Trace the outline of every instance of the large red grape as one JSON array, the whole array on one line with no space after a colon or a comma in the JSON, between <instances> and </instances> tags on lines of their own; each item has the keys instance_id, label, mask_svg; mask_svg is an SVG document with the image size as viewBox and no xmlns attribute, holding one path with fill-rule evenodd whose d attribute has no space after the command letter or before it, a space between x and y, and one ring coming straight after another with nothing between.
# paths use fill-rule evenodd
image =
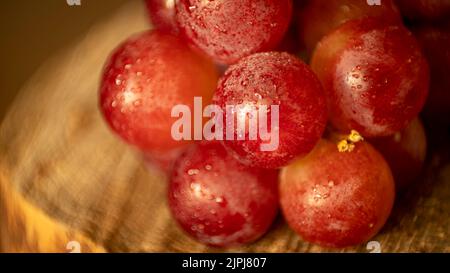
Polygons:
<instances>
[{"instance_id":1,"label":"large red grape","mask_svg":"<svg viewBox=\"0 0 450 273\"><path fill-rule=\"evenodd\" d=\"M185 145L186 141L175 141L171 135L171 128L176 119L171 117L172 107L178 104L183 104L193 108L194 96L201 96L206 104L211 98L217 82L217 72L214 63L192 51L177 38L159 31L149 31L129 39L119 46L112 54L106 64L104 71L100 89L100 106L103 114L108 124L122 139L146 152L161 153Z\"/></svg>"},{"instance_id":2,"label":"large red grape","mask_svg":"<svg viewBox=\"0 0 450 273\"><path fill-rule=\"evenodd\" d=\"M177 20L184 36L197 47L205 52L219 62L228 64L233 63L241 58L256 52L266 51L275 49L287 30L291 19L292 7L292 0L248 0L244 1L228 0L217 0L213 1L195 0L179 0L176 5Z\"/></svg>"},{"instance_id":3,"label":"large red grape","mask_svg":"<svg viewBox=\"0 0 450 273\"><path fill-rule=\"evenodd\" d=\"M395 5L393 0L385 0L381 1L380 5L368 5L367 0L315 0L307 2L304 7L300 7L298 15L297 26L300 39L305 45L310 54L322 37L327 34L340 25L350 20L359 19L366 17L374 17L387 22L401 22L401 17Z\"/></svg>"},{"instance_id":4,"label":"large red grape","mask_svg":"<svg viewBox=\"0 0 450 273\"><path fill-rule=\"evenodd\" d=\"M387 136L403 129L416 117L423 107L428 93L429 77L428 65L415 38L407 29L400 25L387 24L370 18L359 20L352 20L342 25L321 40L316 48L311 63L312 69L316 72L324 87L327 97L327 102L332 124L338 129L346 132L353 129L368 137Z\"/></svg>"},{"instance_id":5,"label":"large red grape","mask_svg":"<svg viewBox=\"0 0 450 273\"><path fill-rule=\"evenodd\" d=\"M219 82L213 101L225 111L227 105L242 105L246 107L235 111L234 116L236 121L233 125L228 119L224 124L233 129L234 140L227 140L223 143L245 163L254 166L264 168L276 168L284 166L295 157L303 155L309 152L319 140L325 128L327 118L324 94L320 82L307 65L297 58L287 53L269 52L271 53L258 53L245 58L229 68ZM263 138L260 133L253 141L249 134L249 130L246 130L243 141L238 138L242 133L238 128L238 122L249 123L250 117L245 111L253 108L257 110L265 106L270 111L272 105L279 107L279 115L278 126L272 123L274 112L267 112L267 129L272 135L269 140ZM276 143L279 144L272 149L261 150L262 144Z\"/></svg>"},{"instance_id":6,"label":"large red grape","mask_svg":"<svg viewBox=\"0 0 450 273\"><path fill-rule=\"evenodd\" d=\"M281 171L279 190L282 210L288 223L304 240L328 247L343 247L360 244L368 240L378 232L387 220L393 205L395 192L393 179L389 167L381 155L367 143L363 142L356 143L354 149L350 152L339 152L335 144L329 141L324 140L307 156L296 161Z\"/></svg>"},{"instance_id":7,"label":"large red grape","mask_svg":"<svg viewBox=\"0 0 450 273\"><path fill-rule=\"evenodd\" d=\"M416 181L420 174L422 169L426 154L427 146L425 131L421 122L419 119L415 119L407 128L390 136L371 140L371 142L374 146L384 157L388 163L393 173L397 191L405 190L412 182Z\"/></svg>"},{"instance_id":8,"label":"large red grape","mask_svg":"<svg viewBox=\"0 0 450 273\"><path fill-rule=\"evenodd\" d=\"M224 147L218 142L212 141L203 143L191 148L177 160L169 187L169 202L170 208L175 218L184 230L202 243L221 247L246 243L256 240L268 230L278 211L277 172L272 170L263 170L251 168L241 164L228 154Z\"/></svg>"}]
</instances>

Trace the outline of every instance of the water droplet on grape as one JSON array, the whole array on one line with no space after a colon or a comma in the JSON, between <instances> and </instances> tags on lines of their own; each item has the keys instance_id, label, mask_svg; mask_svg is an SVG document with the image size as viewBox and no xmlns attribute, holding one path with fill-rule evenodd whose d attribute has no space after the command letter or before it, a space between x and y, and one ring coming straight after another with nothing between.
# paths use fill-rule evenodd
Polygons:
<instances>
[{"instance_id":1,"label":"water droplet on grape","mask_svg":"<svg viewBox=\"0 0 450 273\"><path fill-rule=\"evenodd\" d=\"M193 176L191 175L195 175L199 173L199 170L197 169L189 169L188 171L188 175Z\"/></svg>"},{"instance_id":2,"label":"water droplet on grape","mask_svg":"<svg viewBox=\"0 0 450 273\"><path fill-rule=\"evenodd\" d=\"M136 99L133 103L133 104L135 107L140 106L142 102L141 101L139 98L137 101Z\"/></svg>"}]
</instances>

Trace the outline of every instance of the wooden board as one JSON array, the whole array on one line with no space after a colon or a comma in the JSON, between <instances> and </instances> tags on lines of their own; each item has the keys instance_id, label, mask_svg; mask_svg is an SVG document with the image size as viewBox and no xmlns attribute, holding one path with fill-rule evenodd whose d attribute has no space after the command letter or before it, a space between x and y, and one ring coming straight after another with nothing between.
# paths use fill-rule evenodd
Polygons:
<instances>
[{"instance_id":1,"label":"wooden board","mask_svg":"<svg viewBox=\"0 0 450 273\"><path fill-rule=\"evenodd\" d=\"M56 251L67 252L65 240L77 239L84 235L97 244L99 248L87 247L85 251L96 250L101 251L103 246L107 251L160 252L246 251L267 252L325 252L329 251L368 252L366 245L340 250L325 249L304 242L288 228L280 216L266 236L251 245L224 250L210 248L197 243L185 235L170 216L166 202L166 177L158 172L148 170L137 152L126 146L109 131L102 119L97 107L97 92L101 71L108 54L118 43L132 34L149 28L141 1L130 1L117 12L94 26L83 37L79 37L75 43L52 56L25 85L0 127L0 170L3 177L0 182L14 190L4 190L0 197L7 201L1 203L0 228L0 251ZM400 200L389 222L375 240L380 242L382 252L413 252L450 251L449 221L450 203L450 164L444 162L441 155L430 156L430 163L426 171L426 177ZM65 233L65 237L59 237L61 249L34 247L34 243L27 241L22 229L4 228L8 217L36 230L37 235L55 232ZM23 199L16 208L25 209L30 205L49 219L35 224L31 212L23 214L29 216L15 218L14 202L9 202L7 197L18 193ZM29 247L11 246L16 243L12 237L24 238L20 243ZM65 229L79 231L66 233ZM8 225L20 225L11 221Z\"/></svg>"}]
</instances>

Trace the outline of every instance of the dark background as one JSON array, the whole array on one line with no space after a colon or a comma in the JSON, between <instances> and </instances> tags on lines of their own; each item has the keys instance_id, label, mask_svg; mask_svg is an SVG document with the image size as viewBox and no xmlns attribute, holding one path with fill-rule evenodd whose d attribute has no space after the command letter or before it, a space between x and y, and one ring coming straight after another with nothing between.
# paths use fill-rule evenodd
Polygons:
<instances>
[{"instance_id":1,"label":"dark background","mask_svg":"<svg viewBox=\"0 0 450 273\"><path fill-rule=\"evenodd\" d=\"M119 8L126 0L81 0L81 6L69 6L65 0L6 0L1 2L0 11L0 58L1 62L0 69L0 121L4 118L6 111L23 84L35 72L39 65L59 49L63 47L84 33L101 17Z\"/></svg>"}]
</instances>

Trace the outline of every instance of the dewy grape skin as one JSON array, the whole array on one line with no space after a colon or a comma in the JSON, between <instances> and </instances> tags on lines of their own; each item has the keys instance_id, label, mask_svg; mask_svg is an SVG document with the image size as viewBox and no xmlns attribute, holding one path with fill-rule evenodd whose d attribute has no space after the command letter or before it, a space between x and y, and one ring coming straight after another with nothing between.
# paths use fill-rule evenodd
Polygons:
<instances>
[{"instance_id":1,"label":"dewy grape skin","mask_svg":"<svg viewBox=\"0 0 450 273\"><path fill-rule=\"evenodd\" d=\"M275 151L279 145L279 105L270 105L270 111L268 105L259 105L258 109L254 106L244 104L234 105L227 105L225 112L217 105L212 104L207 106L202 110L202 97L194 97L194 105L193 118L191 109L186 105L177 105L172 108L171 117L180 117L172 125L171 133L174 140L180 141L183 140L224 140L224 135L226 140L245 140L247 126L249 139L256 141L258 135L264 141L269 141L269 143L261 143L260 146L261 151ZM203 118L211 118L208 122L202 127ZM268 112L270 112L271 119L270 123L271 127L269 131L268 116ZM237 127L237 134L234 133L235 123ZM192 133L192 120L194 124L194 133ZM225 117L225 127L224 124L224 115Z\"/></svg>"}]
</instances>

